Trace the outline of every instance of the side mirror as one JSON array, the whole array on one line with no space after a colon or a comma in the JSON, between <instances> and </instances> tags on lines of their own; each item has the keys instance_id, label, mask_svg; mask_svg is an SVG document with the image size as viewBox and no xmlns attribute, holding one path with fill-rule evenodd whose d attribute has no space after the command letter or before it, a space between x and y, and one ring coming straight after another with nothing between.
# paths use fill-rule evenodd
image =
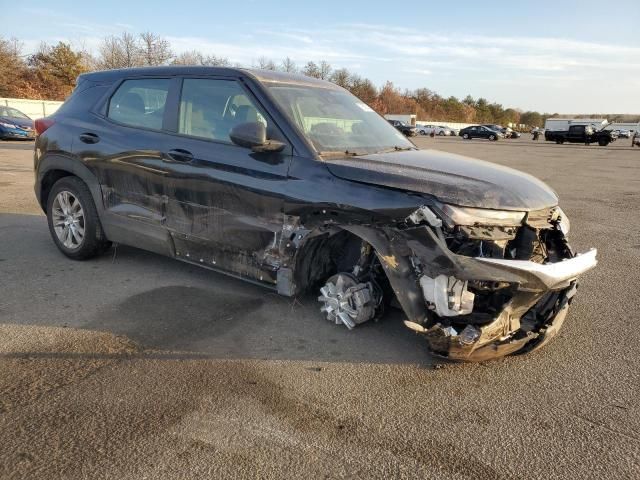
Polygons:
<instances>
[{"instance_id":1,"label":"side mirror","mask_svg":"<svg viewBox=\"0 0 640 480\"><path fill-rule=\"evenodd\" d=\"M256 152L278 152L284 150L285 144L274 140L267 140L266 135L266 128L262 122L246 122L234 126L229 134L231 141L235 144L242 147L249 148Z\"/></svg>"}]
</instances>

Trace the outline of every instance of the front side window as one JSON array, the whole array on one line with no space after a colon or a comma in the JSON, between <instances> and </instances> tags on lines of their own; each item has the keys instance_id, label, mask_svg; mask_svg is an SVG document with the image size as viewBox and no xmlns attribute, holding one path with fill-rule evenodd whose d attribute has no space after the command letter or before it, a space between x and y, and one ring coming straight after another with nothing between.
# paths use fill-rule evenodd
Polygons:
<instances>
[{"instance_id":1,"label":"front side window","mask_svg":"<svg viewBox=\"0 0 640 480\"><path fill-rule=\"evenodd\" d=\"M132 79L123 82L112 97L109 104L108 117L118 122L128 125L160 130L162 126L165 105L170 83L170 79Z\"/></svg>"},{"instance_id":2,"label":"front side window","mask_svg":"<svg viewBox=\"0 0 640 480\"><path fill-rule=\"evenodd\" d=\"M415 148L409 141L387 121L376 113L370 107L348 92L338 89L288 84L274 83L266 85L281 107L311 142L321 155L349 153L353 154L378 152L396 148Z\"/></svg>"},{"instance_id":3,"label":"front side window","mask_svg":"<svg viewBox=\"0 0 640 480\"><path fill-rule=\"evenodd\" d=\"M266 117L242 87L235 80L207 79L192 79L186 78L183 82L180 105L178 133L232 144L229 135L233 127L242 123L259 122L266 126L268 139L274 137L274 128L269 123Z\"/></svg>"}]
</instances>

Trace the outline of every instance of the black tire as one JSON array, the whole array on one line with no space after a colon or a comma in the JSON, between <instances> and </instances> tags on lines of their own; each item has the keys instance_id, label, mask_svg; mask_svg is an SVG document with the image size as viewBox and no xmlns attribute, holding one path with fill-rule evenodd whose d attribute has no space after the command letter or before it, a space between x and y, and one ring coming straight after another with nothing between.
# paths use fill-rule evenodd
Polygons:
<instances>
[{"instance_id":1,"label":"black tire","mask_svg":"<svg viewBox=\"0 0 640 480\"><path fill-rule=\"evenodd\" d=\"M469 134L465 133L462 136L462 138L466 140L470 139L470 138Z\"/></svg>"},{"instance_id":2,"label":"black tire","mask_svg":"<svg viewBox=\"0 0 640 480\"><path fill-rule=\"evenodd\" d=\"M600 139L598 142L599 146L607 146L609 142L605 139Z\"/></svg>"},{"instance_id":3,"label":"black tire","mask_svg":"<svg viewBox=\"0 0 640 480\"><path fill-rule=\"evenodd\" d=\"M497 141L497 136L493 135L490 135L489 138L490 141Z\"/></svg>"},{"instance_id":4,"label":"black tire","mask_svg":"<svg viewBox=\"0 0 640 480\"><path fill-rule=\"evenodd\" d=\"M438 134L440 136L445 136L445 132L441 130Z\"/></svg>"},{"instance_id":5,"label":"black tire","mask_svg":"<svg viewBox=\"0 0 640 480\"><path fill-rule=\"evenodd\" d=\"M68 257L75 260L85 260L96 256L103 252L111 245L106 238L102 229L97 211L90 191L84 182L75 176L68 176L60 179L52 187L47 200L47 217L50 233L54 242L60 251ZM58 235L54 226L54 204L61 192L67 192L74 200L73 206L77 205L75 201L79 202L82 215L82 221L81 225L83 229L82 239L74 246L66 246ZM71 244L75 238L69 235ZM59 207L56 211L62 211ZM59 226L60 218L57 218Z\"/></svg>"}]
</instances>

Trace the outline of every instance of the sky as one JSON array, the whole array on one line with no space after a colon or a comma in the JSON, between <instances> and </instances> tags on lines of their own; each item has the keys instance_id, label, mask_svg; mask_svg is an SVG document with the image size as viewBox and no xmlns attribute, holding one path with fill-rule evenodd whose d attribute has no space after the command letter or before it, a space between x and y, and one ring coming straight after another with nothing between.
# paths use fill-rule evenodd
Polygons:
<instances>
[{"instance_id":1,"label":"sky","mask_svg":"<svg viewBox=\"0 0 640 480\"><path fill-rule=\"evenodd\" d=\"M301 66L308 61L327 60L335 68L346 68L372 80L378 86L389 80L402 89L428 88L442 95L463 98L468 94L500 103L504 106L551 113L640 113L640 2L633 0L602 1L578 0L521 2L477 1L337 1L333 0L269 2L265 0L211 1L112 0L93 3L62 0L20 2L0 0L0 36L17 38L24 43L25 53L33 52L41 42L64 41L95 52L104 36L151 31L167 38L176 53L196 49L208 54L227 57L234 63L250 66L261 56L278 62L288 56Z\"/></svg>"}]
</instances>

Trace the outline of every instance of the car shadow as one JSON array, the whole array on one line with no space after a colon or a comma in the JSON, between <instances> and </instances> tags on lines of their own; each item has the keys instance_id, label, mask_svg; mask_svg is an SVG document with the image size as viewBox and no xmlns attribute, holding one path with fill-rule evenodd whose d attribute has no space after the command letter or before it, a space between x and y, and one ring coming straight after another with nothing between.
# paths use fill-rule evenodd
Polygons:
<instances>
[{"instance_id":1,"label":"car shadow","mask_svg":"<svg viewBox=\"0 0 640 480\"><path fill-rule=\"evenodd\" d=\"M315 295L308 294L293 298L283 297L268 289L215 272L130 247L120 246L95 259L82 262L69 260L58 251L50 239L45 217L24 215L0 214L0 273L7 301L0 301L0 322L65 328L69 327L106 332L128 338L150 355L181 355L185 358L300 360L337 362L406 363L428 366L442 363L428 353L424 340L404 326L402 312L391 308L380 320L368 322L352 330L330 323L322 317Z\"/></svg>"}]
</instances>

